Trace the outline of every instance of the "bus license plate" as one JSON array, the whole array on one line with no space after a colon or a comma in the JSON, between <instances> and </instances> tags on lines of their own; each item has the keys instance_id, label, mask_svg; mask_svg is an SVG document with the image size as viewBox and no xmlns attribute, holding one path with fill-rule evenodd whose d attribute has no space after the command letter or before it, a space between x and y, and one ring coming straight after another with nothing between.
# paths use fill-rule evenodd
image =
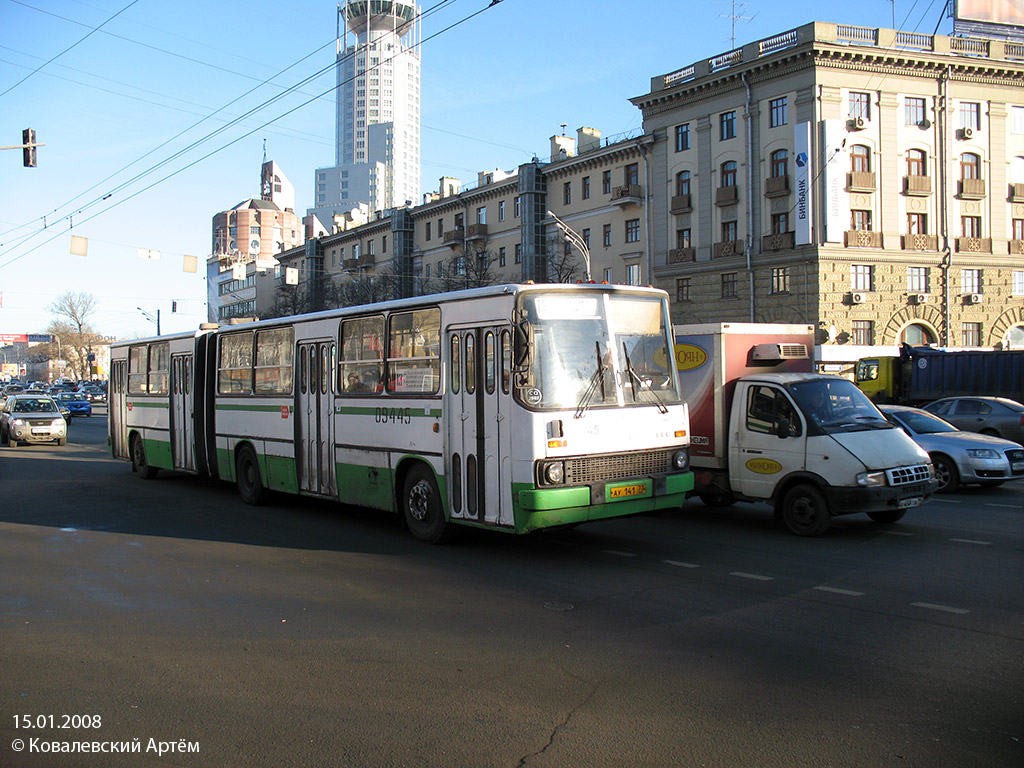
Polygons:
<instances>
[{"instance_id":1,"label":"bus license plate","mask_svg":"<svg viewBox=\"0 0 1024 768\"><path fill-rule=\"evenodd\" d=\"M646 496L648 492L648 483L645 482L641 483L635 483L609 487L607 491L607 496L610 500L641 496Z\"/></svg>"},{"instance_id":2,"label":"bus license plate","mask_svg":"<svg viewBox=\"0 0 1024 768\"><path fill-rule=\"evenodd\" d=\"M922 497L914 497L912 498L901 499L898 503L898 508L905 509L915 507L921 504L923 500Z\"/></svg>"}]
</instances>

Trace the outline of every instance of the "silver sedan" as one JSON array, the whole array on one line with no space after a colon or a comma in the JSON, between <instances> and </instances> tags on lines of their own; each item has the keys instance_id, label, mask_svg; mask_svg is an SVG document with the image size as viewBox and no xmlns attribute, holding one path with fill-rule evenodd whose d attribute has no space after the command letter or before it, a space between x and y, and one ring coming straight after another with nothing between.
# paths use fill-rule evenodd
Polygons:
<instances>
[{"instance_id":1,"label":"silver sedan","mask_svg":"<svg viewBox=\"0 0 1024 768\"><path fill-rule=\"evenodd\" d=\"M931 456L939 483L939 492L952 492L962 484L999 485L1009 480L1024 478L1024 447L1011 441L979 433L961 431L938 416L918 408L894 405L879 405L880 409L890 422L901 428Z\"/></svg>"}]
</instances>

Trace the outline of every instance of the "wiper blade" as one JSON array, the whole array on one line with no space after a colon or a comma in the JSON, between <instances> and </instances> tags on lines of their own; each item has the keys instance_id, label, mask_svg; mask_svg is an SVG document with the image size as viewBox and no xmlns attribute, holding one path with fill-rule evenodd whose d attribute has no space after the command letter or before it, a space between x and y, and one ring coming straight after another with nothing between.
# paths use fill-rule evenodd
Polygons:
<instances>
[{"instance_id":1,"label":"wiper blade","mask_svg":"<svg viewBox=\"0 0 1024 768\"><path fill-rule=\"evenodd\" d=\"M636 392L636 383L640 384L642 389L645 388L655 399L659 412L663 414L668 412L668 408L660 396L651 387L648 381L639 376L632 367L625 343L623 343L623 354L625 362L625 369L630 378L631 387L633 396L634 403L637 399Z\"/></svg>"},{"instance_id":2,"label":"wiper blade","mask_svg":"<svg viewBox=\"0 0 1024 768\"><path fill-rule=\"evenodd\" d=\"M606 399L604 375L605 368L601 356L600 343L598 340L595 344L597 366L594 372L591 376L587 387L578 403L575 415L575 418L582 418L589 406L597 389L601 389L602 400Z\"/></svg>"}]
</instances>

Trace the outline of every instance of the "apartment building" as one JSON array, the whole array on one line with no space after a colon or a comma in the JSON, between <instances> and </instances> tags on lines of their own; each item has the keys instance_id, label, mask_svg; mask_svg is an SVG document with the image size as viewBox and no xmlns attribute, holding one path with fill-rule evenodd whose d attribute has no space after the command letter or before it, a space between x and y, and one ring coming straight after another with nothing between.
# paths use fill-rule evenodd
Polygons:
<instances>
[{"instance_id":1,"label":"apartment building","mask_svg":"<svg viewBox=\"0 0 1024 768\"><path fill-rule=\"evenodd\" d=\"M822 360L855 360L862 347L930 343L952 346L1024 346L1024 45L1008 41L927 35L815 22L652 78L650 92L631 101L643 111L645 133L656 138L651 152L654 283L670 292L677 322L745 321L811 323L818 326Z\"/></svg>"}]
</instances>

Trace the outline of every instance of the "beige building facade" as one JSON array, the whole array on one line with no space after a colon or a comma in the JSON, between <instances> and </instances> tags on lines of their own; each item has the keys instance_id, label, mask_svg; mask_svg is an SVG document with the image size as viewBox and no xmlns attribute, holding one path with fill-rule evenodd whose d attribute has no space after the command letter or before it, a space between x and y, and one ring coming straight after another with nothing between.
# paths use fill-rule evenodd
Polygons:
<instances>
[{"instance_id":1,"label":"beige building facade","mask_svg":"<svg viewBox=\"0 0 1024 768\"><path fill-rule=\"evenodd\" d=\"M1024 346L1024 46L1010 42L912 34L890 30L813 23L653 78L650 92L631 101L643 110L645 133L654 136L652 216L655 283L671 293L676 322L745 321L811 323L818 326L821 361L853 361L868 347L931 343L947 346Z\"/></svg>"}]
</instances>

